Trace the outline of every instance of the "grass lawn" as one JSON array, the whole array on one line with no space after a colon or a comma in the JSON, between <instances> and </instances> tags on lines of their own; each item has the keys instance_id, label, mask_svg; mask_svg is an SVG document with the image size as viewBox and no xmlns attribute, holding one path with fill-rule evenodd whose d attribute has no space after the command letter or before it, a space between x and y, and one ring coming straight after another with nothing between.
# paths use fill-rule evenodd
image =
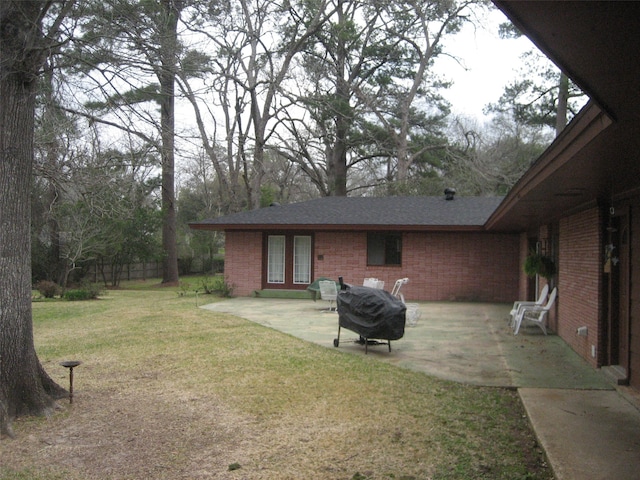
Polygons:
<instances>
[{"instance_id":1,"label":"grass lawn","mask_svg":"<svg viewBox=\"0 0 640 480\"><path fill-rule=\"evenodd\" d=\"M74 404L61 400L59 411L50 418L20 418L13 424L17 438L0 440L0 479L377 479L550 479L554 478L539 448L515 391L496 388L479 388L442 381L371 359L315 345L236 317L196 308L196 296L181 289L160 288L153 280L110 291L94 302L34 301L33 308L36 347L43 366L55 380L68 388L68 371L57 364L64 359L84 362L74 370ZM199 295L199 304L225 300Z\"/></svg>"}]
</instances>

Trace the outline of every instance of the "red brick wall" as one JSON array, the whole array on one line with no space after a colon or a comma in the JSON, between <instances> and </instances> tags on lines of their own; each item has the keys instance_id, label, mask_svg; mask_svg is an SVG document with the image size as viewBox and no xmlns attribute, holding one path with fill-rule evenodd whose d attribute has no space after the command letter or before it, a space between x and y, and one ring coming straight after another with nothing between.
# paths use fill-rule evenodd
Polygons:
<instances>
[{"instance_id":1,"label":"red brick wall","mask_svg":"<svg viewBox=\"0 0 640 480\"><path fill-rule=\"evenodd\" d=\"M403 253L402 266L369 267L366 263L366 233L348 233L324 232L314 235L314 277L344 278L345 282L360 285L365 277L375 277L385 281L385 289L390 291L397 279L407 277L411 280L402 290L406 300L434 301L469 300L497 302L511 302L518 297L520 239L518 235L487 234L481 233L407 233L403 235ZM262 288L262 234L258 232L227 232L225 250L225 278L234 288L233 295L247 296Z\"/></svg>"},{"instance_id":2,"label":"red brick wall","mask_svg":"<svg viewBox=\"0 0 640 480\"><path fill-rule=\"evenodd\" d=\"M344 277L345 282L360 285L365 277L374 277L385 281L385 289L390 291L397 279L407 277L411 280L402 289L406 300L427 301L470 300L497 302L513 302L518 296L519 235L511 235L475 233L407 233L403 235L402 266L366 266L366 233L338 233L332 232L315 234L315 277L323 276L331 278Z\"/></svg>"},{"instance_id":3,"label":"red brick wall","mask_svg":"<svg viewBox=\"0 0 640 480\"><path fill-rule=\"evenodd\" d=\"M393 285L386 283L387 279L372 270L367 269L366 262L366 233L350 233L322 232L314 234L314 256L315 277L325 277L332 278L337 280L339 276L343 276L346 283L361 285L364 277L377 277L385 282L385 289L390 290Z\"/></svg>"},{"instance_id":4,"label":"red brick wall","mask_svg":"<svg viewBox=\"0 0 640 480\"><path fill-rule=\"evenodd\" d=\"M601 251L600 212L598 208L594 208L563 219L559 222L558 311L558 320L557 333L579 354L594 366L598 366L596 360L591 354L591 346L599 346L598 324L601 313L601 288L600 284L603 254ZM588 337L578 336L575 331L585 325L588 329Z\"/></svg>"},{"instance_id":5,"label":"red brick wall","mask_svg":"<svg viewBox=\"0 0 640 480\"><path fill-rule=\"evenodd\" d=\"M224 273L226 282L233 286L233 296L250 296L253 291L262 289L262 232L226 232L225 241L225 262Z\"/></svg>"}]
</instances>

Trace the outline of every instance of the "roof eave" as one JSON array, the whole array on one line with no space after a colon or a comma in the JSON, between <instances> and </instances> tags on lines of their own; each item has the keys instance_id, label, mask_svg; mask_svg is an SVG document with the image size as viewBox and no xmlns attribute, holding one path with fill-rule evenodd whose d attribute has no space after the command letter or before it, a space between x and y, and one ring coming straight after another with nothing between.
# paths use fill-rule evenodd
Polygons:
<instances>
[{"instance_id":1,"label":"roof eave","mask_svg":"<svg viewBox=\"0 0 640 480\"><path fill-rule=\"evenodd\" d=\"M485 230L484 225L369 225L335 224L312 225L306 224L254 224L250 225L246 224L213 224L193 223L189 225L191 229L210 231L306 231L327 232L331 231L340 232L369 231L387 231L420 232L481 232Z\"/></svg>"},{"instance_id":2,"label":"roof eave","mask_svg":"<svg viewBox=\"0 0 640 480\"><path fill-rule=\"evenodd\" d=\"M521 226L523 221L517 211L523 204L539 194L540 186L549 181L559 169L568 164L580 150L612 124L611 118L598 106L594 103L590 102L561 133L547 149L511 189L508 194L485 223L485 227L489 230L522 230ZM551 219L554 212L558 212L558 195L571 186L566 184L558 184L546 187L549 195L536 199L541 217ZM574 205L585 202L585 198L575 198Z\"/></svg>"}]
</instances>

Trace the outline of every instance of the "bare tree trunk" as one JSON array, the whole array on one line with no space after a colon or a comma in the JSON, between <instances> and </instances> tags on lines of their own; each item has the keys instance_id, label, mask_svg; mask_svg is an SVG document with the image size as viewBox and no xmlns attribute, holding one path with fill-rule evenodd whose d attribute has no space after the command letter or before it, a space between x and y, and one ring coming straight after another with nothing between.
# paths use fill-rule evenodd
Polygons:
<instances>
[{"instance_id":1,"label":"bare tree trunk","mask_svg":"<svg viewBox=\"0 0 640 480\"><path fill-rule=\"evenodd\" d=\"M223 160L216 150L215 144L210 141L200 107L186 75L182 74L180 78L181 81L179 85L183 93L192 105L198 130L202 141L204 150L213 167L219 183L219 196L222 203L230 206L230 212L236 211L235 206L239 203L236 198L237 182L233 182L235 174L233 166L233 162L228 162L226 172L224 167ZM225 112L223 117L227 120L225 127L230 130L228 119L232 117L229 113L229 104L223 103L220 108ZM208 121L216 124L218 120L213 115ZM225 157L228 158L231 156L231 149L228 148Z\"/></svg>"},{"instance_id":2,"label":"bare tree trunk","mask_svg":"<svg viewBox=\"0 0 640 480\"><path fill-rule=\"evenodd\" d=\"M165 21L161 28L162 65L159 76L161 92L162 175L162 208L163 214L162 241L164 254L163 263L163 278L162 283L166 285L177 285L179 280L177 242L177 219L175 203L175 158L174 154L175 132L175 91L177 40L177 24L181 9L181 0L163 0L161 4Z\"/></svg>"},{"instance_id":3,"label":"bare tree trunk","mask_svg":"<svg viewBox=\"0 0 640 480\"><path fill-rule=\"evenodd\" d=\"M35 55L25 51L25 45L37 45L40 38L37 22L46 2L4 2L0 9L0 67L0 433L12 435L11 422L17 415L49 413L54 405L54 400L67 393L44 372L36 354L33 337L31 301L30 195L32 175L34 130L36 73L42 63Z\"/></svg>"}]
</instances>

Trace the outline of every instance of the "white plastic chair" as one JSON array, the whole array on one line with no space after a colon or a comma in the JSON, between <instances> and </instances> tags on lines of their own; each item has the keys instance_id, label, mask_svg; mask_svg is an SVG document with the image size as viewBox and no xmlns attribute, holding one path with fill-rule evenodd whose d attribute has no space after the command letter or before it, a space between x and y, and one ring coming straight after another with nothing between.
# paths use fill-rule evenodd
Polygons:
<instances>
[{"instance_id":1,"label":"white plastic chair","mask_svg":"<svg viewBox=\"0 0 640 480\"><path fill-rule=\"evenodd\" d=\"M403 285L409 282L408 278L397 279L392 290L391 294L400 300L407 307L406 314L406 318L408 326L415 326L417 322L421 315L418 303L406 303L403 295L400 291Z\"/></svg>"},{"instance_id":2,"label":"white plastic chair","mask_svg":"<svg viewBox=\"0 0 640 480\"><path fill-rule=\"evenodd\" d=\"M543 306L538 306L534 305L521 307L515 321L514 335L517 335L520 329L523 324L530 324L538 326L542 330L545 335L547 335L546 322L548 315L548 313L552 307L557 297L557 288L554 288L549 296L547 303Z\"/></svg>"},{"instance_id":3,"label":"white plastic chair","mask_svg":"<svg viewBox=\"0 0 640 480\"><path fill-rule=\"evenodd\" d=\"M530 306L543 306L547 298L549 290L549 284L545 284L541 291L539 296L537 300L533 301L518 301L514 302L512 309L510 312L510 324L511 328L515 328L515 321L518 315L519 311L521 307Z\"/></svg>"},{"instance_id":4,"label":"white plastic chair","mask_svg":"<svg viewBox=\"0 0 640 480\"><path fill-rule=\"evenodd\" d=\"M377 279L378 278L365 278L363 282L363 286L371 288L380 289L384 289L384 286L385 282Z\"/></svg>"},{"instance_id":5,"label":"white plastic chair","mask_svg":"<svg viewBox=\"0 0 640 480\"><path fill-rule=\"evenodd\" d=\"M320 280L319 283L321 299L329 302L329 307L327 311L336 311L334 304L337 300L337 287L335 282L328 280Z\"/></svg>"},{"instance_id":6,"label":"white plastic chair","mask_svg":"<svg viewBox=\"0 0 640 480\"><path fill-rule=\"evenodd\" d=\"M397 279L396 281L393 288L391 292L392 295L399 299L404 303L405 303L404 297L402 293L400 293L401 287L405 284L409 282L408 278Z\"/></svg>"}]
</instances>

